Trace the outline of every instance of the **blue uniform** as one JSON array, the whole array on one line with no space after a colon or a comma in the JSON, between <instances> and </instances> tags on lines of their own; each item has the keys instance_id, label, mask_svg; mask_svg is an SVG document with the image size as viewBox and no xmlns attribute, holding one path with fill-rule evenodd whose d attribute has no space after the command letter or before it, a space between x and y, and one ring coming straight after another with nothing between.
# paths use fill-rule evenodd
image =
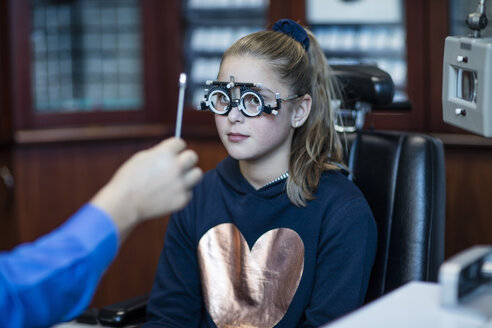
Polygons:
<instances>
[{"instance_id":1,"label":"blue uniform","mask_svg":"<svg viewBox=\"0 0 492 328\"><path fill-rule=\"evenodd\" d=\"M213 170L206 173L194 191L194 197L188 206L171 217L148 306L148 325L178 328L211 327L317 327L357 308L363 303L376 250L377 234L376 225L370 209L360 190L340 172L332 171L323 173L314 200L308 201L307 207L296 207L289 200L285 191L285 179L255 190L241 175L237 161L228 157Z\"/></svg>"},{"instance_id":2,"label":"blue uniform","mask_svg":"<svg viewBox=\"0 0 492 328\"><path fill-rule=\"evenodd\" d=\"M117 253L118 236L116 227L108 215L96 207L89 204L83 207L61 226L52 232L31 243L20 245L11 251L0 253L0 327L44 327L72 319L81 313L88 305L91 300L101 276Z\"/></svg>"}]
</instances>

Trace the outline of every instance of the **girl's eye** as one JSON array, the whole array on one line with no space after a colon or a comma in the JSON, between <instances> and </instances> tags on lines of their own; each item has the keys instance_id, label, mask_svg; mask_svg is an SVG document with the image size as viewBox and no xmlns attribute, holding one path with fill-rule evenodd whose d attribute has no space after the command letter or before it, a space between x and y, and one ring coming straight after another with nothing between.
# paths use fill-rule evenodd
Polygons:
<instances>
[{"instance_id":1,"label":"girl's eye","mask_svg":"<svg viewBox=\"0 0 492 328\"><path fill-rule=\"evenodd\" d=\"M261 105L260 104L259 98L255 97L251 97L249 100L250 103L259 106L257 105Z\"/></svg>"},{"instance_id":2,"label":"girl's eye","mask_svg":"<svg viewBox=\"0 0 492 328\"><path fill-rule=\"evenodd\" d=\"M219 97L219 101L223 104L227 104L228 102L228 100L226 96L224 95L220 95Z\"/></svg>"},{"instance_id":3,"label":"girl's eye","mask_svg":"<svg viewBox=\"0 0 492 328\"><path fill-rule=\"evenodd\" d=\"M248 94L244 99L244 104L247 106L252 106L252 108L255 108L261 105L261 101L259 97L254 95Z\"/></svg>"}]
</instances>

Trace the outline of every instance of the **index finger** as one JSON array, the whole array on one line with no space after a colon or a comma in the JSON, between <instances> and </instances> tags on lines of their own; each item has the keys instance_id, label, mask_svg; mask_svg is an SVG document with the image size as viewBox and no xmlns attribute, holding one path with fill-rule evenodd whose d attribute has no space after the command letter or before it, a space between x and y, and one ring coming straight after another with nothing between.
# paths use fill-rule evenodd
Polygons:
<instances>
[{"instance_id":1,"label":"index finger","mask_svg":"<svg viewBox=\"0 0 492 328\"><path fill-rule=\"evenodd\" d=\"M166 149L171 151L175 153L179 153L183 151L186 147L186 144L183 139L172 137L162 141L153 148L159 150L164 150Z\"/></svg>"},{"instance_id":2,"label":"index finger","mask_svg":"<svg viewBox=\"0 0 492 328\"><path fill-rule=\"evenodd\" d=\"M192 168L197 164L198 160L198 155L192 150L188 149L180 154L178 158L179 164L183 171L187 171Z\"/></svg>"}]
</instances>

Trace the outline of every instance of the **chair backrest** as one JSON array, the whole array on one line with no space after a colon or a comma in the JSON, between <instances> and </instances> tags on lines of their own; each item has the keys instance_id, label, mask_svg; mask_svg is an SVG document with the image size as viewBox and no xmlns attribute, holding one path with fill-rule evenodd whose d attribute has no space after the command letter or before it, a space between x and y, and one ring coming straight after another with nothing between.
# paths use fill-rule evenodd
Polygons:
<instances>
[{"instance_id":1,"label":"chair backrest","mask_svg":"<svg viewBox=\"0 0 492 328\"><path fill-rule=\"evenodd\" d=\"M375 263L372 272L366 298L366 303L412 280L429 281L436 281L439 267L444 258L445 198L445 175L444 152L442 142L438 139L428 135L415 133L381 131L379 132L360 132L348 137L350 145L348 159L348 163L354 181L364 194L374 214L378 229L378 246Z\"/></svg>"}]
</instances>

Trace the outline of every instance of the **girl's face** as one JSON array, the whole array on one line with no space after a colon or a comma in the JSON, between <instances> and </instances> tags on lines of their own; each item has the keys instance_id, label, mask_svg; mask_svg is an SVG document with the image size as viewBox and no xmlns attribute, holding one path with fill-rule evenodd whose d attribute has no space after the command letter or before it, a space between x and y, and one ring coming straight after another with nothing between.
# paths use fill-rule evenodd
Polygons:
<instances>
[{"instance_id":1,"label":"girl's face","mask_svg":"<svg viewBox=\"0 0 492 328\"><path fill-rule=\"evenodd\" d=\"M294 130L292 126L292 112L290 107L292 102L288 101L282 104L277 116L264 113L256 117L246 117L237 107L233 107L227 116L215 115L215 122L220 138L231 157L252 164L261 164L276 165L284 169L288 162L291 147L291 143ZM269 104L275 107L275 93L279 93L281 98L291 96L289 89L280 82L278 77L269 67L266 61L249 56L232 56L223 60L218 77L218 81L229 81L232 75L236 82L252 82L259 83L273 92L265 91L260 92L264 98L265 104Z\"/></svg>"}]
</instances>

